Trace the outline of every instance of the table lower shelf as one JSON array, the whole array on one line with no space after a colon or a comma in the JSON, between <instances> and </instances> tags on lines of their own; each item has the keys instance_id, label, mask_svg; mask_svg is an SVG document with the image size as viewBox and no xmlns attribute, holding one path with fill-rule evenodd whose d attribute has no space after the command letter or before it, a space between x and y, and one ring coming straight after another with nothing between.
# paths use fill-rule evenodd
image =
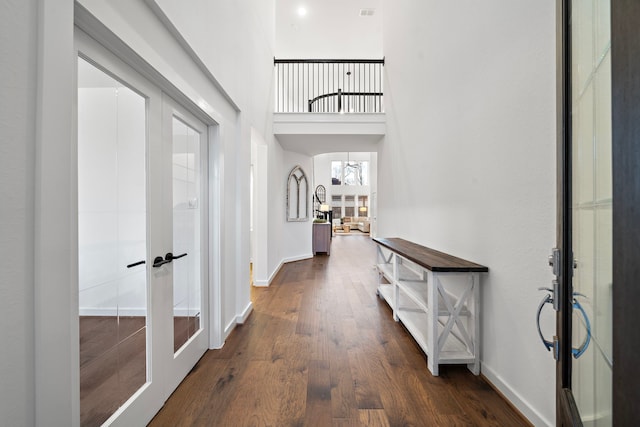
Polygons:
<instances>
[{"instance_id":1,"label":"table lower shelf","mask_svg":"<svg viewBox=\"0 0 640 427\"><path fill-rule=\"evenodd\" d=\"M419 306L403 306L396 309L393 305L393 299L394 285L389 284L387 285L383 284L378 287L378 295L384 299L417 343L428 357L433 357L433 352L431 352L427 344L428 331L430 330L431 320L429 313ZM434 364L467 364L472 363L476 360L473 354L469 352L463 342L454 335L450 333L439 352L438 360L433 360ZM438 337L444 328L444 322L438 320ZM435 340L437 343L437 336Z\"/></svg>"}]
</instances>

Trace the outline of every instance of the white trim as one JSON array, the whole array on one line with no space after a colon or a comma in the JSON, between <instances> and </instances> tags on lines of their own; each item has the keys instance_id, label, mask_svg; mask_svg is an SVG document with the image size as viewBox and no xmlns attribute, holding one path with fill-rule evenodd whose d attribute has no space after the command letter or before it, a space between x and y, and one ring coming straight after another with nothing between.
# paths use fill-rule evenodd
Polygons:
<instances>
[{"instance_id":1,"label":"white trim","mask_svg":"<svg viewBox=\"0 0 640 427\"><path fill-rule=\"evenodd\" d=\"M313 254L308 254L292 257L282 259L278 266L272 273L267 280L254 280L254 287L269 287L273 280L285 263L295 262L308 259L313 258Z\"/></svg>"},{"instance_id":2,"label":"white trim","mask_svg":"<svg viewBox=\"0 0 640 427\"><path fill-rule=\"evenodd\" d=\"M254 286L257 287L266 287L270 286L271 283L274 278L278 273L282 267L284 263L284 260L281 260L279 264L269 277L267 280L254 280Z\"/></svg>"},{"instance_id":3,"label":"white trim","mask_svg":"<svg viewBox=\"0 0 640 427\"><path fill-rule=\"evenodd\" d=\"M198 67L203 74L211 81L216 88L236 111L240 111L240 109L230 96L218 81L195 51L168 17L156 0L147 0L146 3L149 7L175 39L185 52Z\"/></svg>"},{"instance_id":4,"label":"white trim","mask_svg":"<svg viewBox=\"0 0 640 427\"><path fill-rule=\"evenodd\" d=\"M256 287L269 287L270 283L270 280L254 280L253 286Z\"/></svg>"},{"instance_id":5,"label":"white trim","mask_svg":"<svg viewBox=\"0 0 640 427\"><path fill-rule=\"evenodd\" d=\"M209 126L208 151L208 160L209 164L208 175L209 184L208 193L209 205L208 209L209 221L209 299L209 349L220 349L224 344L224 339L222 328L223 321L222 316L222 272L224 267L222 261L223 253L221 248L224 237L224 230L222 223L224 204L224 157L223 136L224 130L222 126Z\"/></svg>"},{"instance_id":6,"label":"white trim","mask_svg":"<svg viewBox=\"0 0 640 427\"><path fill-rule=\"evenodd\" d=\"M76 184L76 134L75 117L77 106L76 69L76 53L74 49L73 20L73 1L51 2L41 0L32 3L38 7L38 27L33 32L38 41L35 68L37 85L35 121L34 234L34 347L34 386L32 399L34 414L30 416L37 423L53 425L78 426L80 409L79 372L79 332L77 326L78 295L77 288L78 273L77 252L77 215L72 207L77 205L77 196L73 190ZM31 378L25 372L25 379Z\"/></svg>"},{"instance_id":7,"label":"white trim","mask_svg":"<svg viewBox=\"0 0 640 427\"><path fill-rule=\"evenodd\" d=\"M554 424L547 419L535 409L517 392L509 385L492 369L483 363L481 367L481 371L484 377L497 389L501 392L508 401L512 404L535 426L546 426L550 427Z\"/></svg>"},{"instance_id":8,"label":"white trim","mask_svg":"<svg viewBox=\"0 0 640 427\"><path fill-rule=\"evenodd\" d=\"M236 318L233 318L227 325L224 330L224 338L222 344L217 348L221 348L223 347L226 340L237 325Z\"/></svg>"},{"instance_id":9,"label":"white trim","mask_svg":"<svg viewBox=\"0 0 640 427\"><path fill-rule=\"evenodd\" d=\"M236 324L244 324L253 310L253 305L251 301L249 301L249 302L245 308L242 313L236 316Z\"/></svg>"},{"instance_id":10,"label":"white trim","mask_svg":"<svg viewBox=\"0 0 640 427\"><path fill-rule=\"evenodd\" d=\"M88 35L101 43L106 49L125 62L151 83L160 88L179 104L207 125L219 124L223 118L216 109L201 98L197 91L180 80L178 75L173 75L173 79L169 79L165 75L172 75L165 69L156 68L144 57L132 47L126 44L110 27L106 13L99 19L82 4L75 2L74 6L74 24ZM176 38L171 28L164 26L164 21L159 17L165 29L182 49L185 49L180 40ZM208 73L203 73L207 80L218 90L220 84ZM202 72L201 64L188 51L184 51L185 55L190 59L194 61L194 65ZM220 92L223 97L235 111L238 111L235 105L224 92ZM158 10L152 9L153 13L157 14Z\"/></svg>"},{"instance_id":11,"label":"white trim","mask_svg":"<svg viewBox=\"0 0 640 427\"><path fill-rule=\"evenodd\" d=\"M313 258L313 254L309 252L309 254L302 255L293 257L285 258L282 260L281 264L299 261Z\"/></svg>"},{"instance_id":12,"label":"white trim","mask_svg":"<svg viewBox=\"0 0 640 427\"><path fill-rule=\"evenodd\" d=\"M223 338L220 343L215 346L211 345L210 349L222 349L226 341L226 340L233 331L238 324L243 324L247 319L254 309L251 301L248 304L241 314L238 315L227 324L224 330L223 334Z\"/></svg>"}]
</instances>

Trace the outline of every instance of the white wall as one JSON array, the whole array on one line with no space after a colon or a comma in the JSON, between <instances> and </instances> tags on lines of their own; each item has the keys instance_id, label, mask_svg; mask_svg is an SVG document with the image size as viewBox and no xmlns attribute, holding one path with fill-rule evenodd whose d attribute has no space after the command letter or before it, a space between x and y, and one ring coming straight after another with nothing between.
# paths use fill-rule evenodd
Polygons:
<instances>
[{"instance_id":1,"label":"white wall","mask_svg":"<svg viewBox=\"0 0 640 427\"><path fill-rule=\"evenodd\" d=\"M26 426L35 424L34 323L34 185L35 144L36 130L34 120L36 113L36 73L37 43L36 34L33 30L37 24L37 0L25 0L2 3L0 18L0 103L0 201L0 296L0 352L0 411L3 425Z\"/></svg>"},{"instance_id":2,"label":"white wall","mask_svg":"<svg viewBox=\"0 0 640 427\"><path fill-rule=\"evenodd\" d=\"M490 271L481 282L482 371L536 425L553 424L555 366L552 358L539 342L535 327L535 312L542 295L535 288L548 285L551 279L546 257L555 241L555 21L553 2L458 1L450 2L415 0L399 2L387 0L384 4L385 102L387 114L387 134L378 154L378 235L402 237L488 266Z\"/></svg>"},{"instance_id":3,"label":"white wall","mask_svg":"<svg viewBox=\"0 0 640 427\"><path fill-rule=\"evenodd\" d=\"M287 262L312 257L312 223L313 219L312 192L314 187L313 178L313 163L311 157L301 154L288 151L283 151L283 157L282 170L283 172L279 178L278 186L282 188L286 192L287 182L289 174L294 167L299 165L305 173L308 181L307 205L309 214L309 221L295 222L289 222L286 218L286 193L283 198L277 199L276 203L282 204L285 214L280 217L282 225L282 234L280 237L276 236L269 236L273 239L282 242L282 261Z\"/></svg>"},{"instance_id":4,"label":"white wall","mask_svg":"<svg viewBox=\"0 0 640 427\"><path fill-rule=\"evenodd\" d=\"M303 2L296 0L278 0L276 4L276 22L277 26L276 43L276 54L278 58L329 58L333 59L340 58L352 59L361 58L382 58L382 19L381 0L307 0ZM376 8L374 16L360 17L358 12L363 8ZM308 14L302 18L297 13L299 6L305 6Z\"/></svg>"}]
</instances>

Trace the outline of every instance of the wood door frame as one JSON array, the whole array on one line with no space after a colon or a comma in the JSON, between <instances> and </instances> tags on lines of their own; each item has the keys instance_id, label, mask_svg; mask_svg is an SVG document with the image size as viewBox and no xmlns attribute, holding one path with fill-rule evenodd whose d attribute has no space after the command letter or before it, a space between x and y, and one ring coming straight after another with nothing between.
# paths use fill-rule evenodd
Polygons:
<instances>
[{"instance_id":1,"label":"wood door frame","mask_svg":"<svg viewBox=\"0 0 640 427\"><path fill-rule=\"evenodd\" d=\"M559 343L555 354L556 360L556 425L574 425L575 412L570 409L576 407L571 390L571 345L561 345L566 342L571 342L572 318L571 296L573 292L571 277L573 270L572 237L572 161L571 82L571 30L570 26L571 0L556 0L556 31L557 85L557 202L557 227L556 244L560 252L560 264L558 278L558 310L556 314L556 335L553 340Z\"/></svg>"},{"instance_id":2,"label":"wood door frame","mask_svg":"<svg viewBox=\"0 0 640 427\"><path fill-rule=\"evenodd\" d=\"M613 339L613 383L612 396L614 425L631 425L640 418L640 389L637 385L640 369L636 355L640 353L640 311L636 308L640 300L640 287L635 284L640 273L640 216L640 155L640 80L640 46L640 38L637 28L640 17L640 3L629 0L611 0L612 107L613 241ZM557 158L558 172L558 243L570 248L571 155L570 78L571 53L570 46L570 0L557 0L558 144ZM582 425L574 419L577 412L571 391L570 346L560 347L557 369L556 402L556 425ZM557 337L563 342L571 333L571 317L564 314L571 299L571 285L560 280L560 305L566 309L557 313L558 326ZM562 271L573 271L572 255L562 252Z\"/></svg>"},{"instance_id":3,"label":"wood door frame","mask_svg":"<svg viewBox=\"0 0 640 427\"><path fill-rule=\"evenodd\" d=\"M640 377L640 366L637 361L637 356L640 352L640 311L636 308L640 300L640 288L636 283L640 273L640 213L638 209L640 205L640 95L640 73L640 36L637 29L640 21L640 2L627 0L612 0L611 5L612 38L611 43L612 67L612 130L613 194L613 284L613 361L613 425L634 425L640 418L640 389L637 382Z\"/></svg>"}]
</instances>

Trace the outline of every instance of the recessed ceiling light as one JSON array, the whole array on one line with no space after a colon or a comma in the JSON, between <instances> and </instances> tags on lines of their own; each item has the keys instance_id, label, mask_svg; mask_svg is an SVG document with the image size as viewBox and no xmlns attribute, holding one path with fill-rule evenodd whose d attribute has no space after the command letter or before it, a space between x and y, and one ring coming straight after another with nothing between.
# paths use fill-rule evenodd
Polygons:
<instances>
[{"instance_id":1,"label":"recessed ceiling light","mask_svg":"<svg viewBox=\"0 0 640 427\"><path fill-rule=\"evenodd\" d=\"M304 7L302 6L298 8L297 12L299 16L305 16L307 13L307 9Z\"/></svg>"}]
</instances>

